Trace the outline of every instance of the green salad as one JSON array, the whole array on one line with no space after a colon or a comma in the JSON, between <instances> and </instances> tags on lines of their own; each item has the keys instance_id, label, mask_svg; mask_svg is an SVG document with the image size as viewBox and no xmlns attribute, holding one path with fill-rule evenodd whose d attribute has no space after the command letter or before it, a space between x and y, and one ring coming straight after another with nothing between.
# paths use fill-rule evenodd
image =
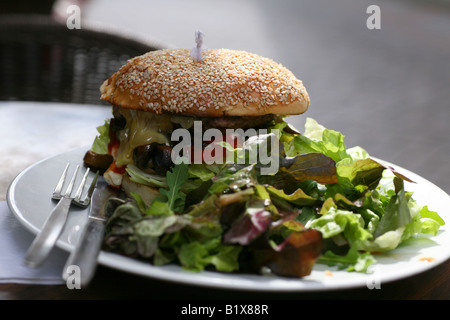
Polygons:
<instances>
[{"instance_id":1,"label":"green salad","mask_svg":"<svg viewBox=\"0 0 450 320\"><path fill-rule=\"evenodd\" d=\"M252 143L258 144L276 133L280 145L279 153L270 155L278 157L279 171L270 175L262 175L261 170L264 166L258 163L198 164L179 161L163 175L146 172L132 163L122 169L132 182L158 191L150 203L139 189L119 197L109 199L107 203L108 222L104 240L104 249L145 261L156 266L175 264L192 271L211 270L221 272L272 274L289 277L302 277L308 275L316 264L324 264L355 272L367 272L369 266L377 262L377 254L391 251L411 237L429 237L437 234L444 222L437 213L417 204L412 193L405 190L405 185L414 182L391 167L374 159L361 147L348 148L341 133L324 127L313 119L307 118L303 132L299 132L285 121L273 122L268 135ZM111 138L109 121L98 128L99 134L90 150L96 153L107 153ZM224 148L245 160L248 149L221 142Z\"/></svg>"}]
</instances>

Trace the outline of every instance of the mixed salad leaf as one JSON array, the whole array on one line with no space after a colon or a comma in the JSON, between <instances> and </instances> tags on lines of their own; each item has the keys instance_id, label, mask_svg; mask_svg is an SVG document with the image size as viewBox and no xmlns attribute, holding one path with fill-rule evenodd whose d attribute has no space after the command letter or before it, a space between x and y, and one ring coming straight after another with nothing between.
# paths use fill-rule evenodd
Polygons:
<instances>
[{"instance_id":1,"label":"mixed salad leaf","mask_svg":"<svg viewBox=\"0 0 450 320\"><path fill-rule=\"evenodd\" d=\"M413 237L436 235L444 222L437 213L417 204L411 192L405 191L405 183L415 183L392 168L371 158L365 149L359 147L347 148L342 133L324 127L313 119L307 118L304 133L297 132L286 122L273 124L271 134L276 134L280 142L279 162L281 170L271 175L262 175L260 164L235 164L211 165L178 163L163 177L147 173L132 165L128 165L127 170L131 180L158 189L160 194L150 205L146 205L137 192L127 199L110 199L108 206L109 217L105 241L106 248L158 265L176 263L189 270L198 271L210 269L222 272L245 272L260 273L263 269L282 276L302 277L309 274L316 262L356 272L366 272L369 266L376 263L376 254L397 248L402 242ZM96 149L104 149L107 129L102 127L95 142ZM229 146L237 154L245 158L245 150Z\"/></svg>"}]
</instances>

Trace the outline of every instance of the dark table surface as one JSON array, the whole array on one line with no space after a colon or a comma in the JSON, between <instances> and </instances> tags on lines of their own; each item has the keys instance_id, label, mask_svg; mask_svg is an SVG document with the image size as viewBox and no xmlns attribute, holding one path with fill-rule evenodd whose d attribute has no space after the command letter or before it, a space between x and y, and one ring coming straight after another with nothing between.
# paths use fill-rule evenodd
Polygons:
<instances>
[{"instance_id":1,"label":"dark table surface","mask_svg":"<svg viewBox=\"0 0 450 320\"><path fill-rule=\"evenodd\" d=\"M270 57L291 69L304 83L311 97L311 107L305 115L294 118L293 122L303 124L306 115L330 128L340 131L345 135L348 146L360 145L367 149L371 155L399 165L424 177L450 193L450 125L450 5L448 1L360 0L265 1L231 2L225 6L205 1L196 1L197 7L185 7L178 1L168 1L166 6L148 1L149 10L172 9L171 14L166 13L145 21L128 14L119 21L114 19L120 4L113 2L107 7L103 1L88 3L84 12L87 18L105 23L115 22L118 26L152 34L161 39L181 47L193 45L193 29L199 24L206 34L208 47L227 47L246 50ZM6 284L0 284L0 299L231 299L439 299L448 300L450 296L450 261L428 271L402 280L382 284L380 289L360 288L327 292L291 293L254 293L189 286L145 278L100 266L90 287L80 290L69 290L65 285L53 286ZM381 8L381 30L371 30L366 27L367 7L374 4ZM192 10L190 19L173 10L178 5L187 10ZM221 14L233 11L233 23L227 24ZM157 28L164 21L178 20L179 24L169 23L163 28ZM140 18L143 13L135 13Z\"/></svg>"},{"instance_id":2,"label":"dark table surface","mask_svg":"<svg viewBox=\"0 0 450 320\"><path fill-rule=\"evenodd\" d=\"M325 292L277 293L250 292L235 290L224 290L182 285L165 281L160 281L133 275L112 269L100 266L94 279L88 287L83 289L68 289L66 285L57 286L5 284L0 284L0 298L5 299L48 300L96 299L100 300L133 299L166 300L178 300L187 302L210 301L219 300L225 302L251 300L255 303L259 301L284 300L398 300L448 300L450 296L450 261L428 271L415 276L398 281L382 283L379 289L360 288Z\"/></svg>"}]
</instances>

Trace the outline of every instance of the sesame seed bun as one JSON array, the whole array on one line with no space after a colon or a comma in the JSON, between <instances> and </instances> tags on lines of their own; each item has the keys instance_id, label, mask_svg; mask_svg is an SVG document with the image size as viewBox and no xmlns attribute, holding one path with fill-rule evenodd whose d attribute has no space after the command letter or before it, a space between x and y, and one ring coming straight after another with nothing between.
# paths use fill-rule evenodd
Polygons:
<instances>
[{"instance_id":1,"label":"sesame seed bun","mask_svg":"<svg viewBox=\"0 0 450 320\"><path fill-rule=\"evenodd\" d=\"M291 115L305 113L310 102L309 96L301 81L294 76L288 69L273 61L248 52L225 49L207 50L203 52L203 58L199 61L193 60L188 49L164 49L150 52L132 59L101 85L101 99L119 107L152 112L159 114L168 113L200 117L245 116L259 116L268 114Z\"/></svg>"}]
</instances>

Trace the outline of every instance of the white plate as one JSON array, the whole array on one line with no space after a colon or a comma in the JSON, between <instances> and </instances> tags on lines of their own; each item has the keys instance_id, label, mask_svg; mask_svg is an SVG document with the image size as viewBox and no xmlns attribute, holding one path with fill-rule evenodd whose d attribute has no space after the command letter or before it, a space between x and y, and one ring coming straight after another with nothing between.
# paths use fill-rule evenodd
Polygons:
<instances>
[{"instance_id":1,"label":"white plate","mask_svg":"<svg viewBox=\"0 0 450 320\"><path fill-rule=\"evenodd\" d=\"M414 197L420 205L428 205L430 210L437 211L446 223L438 234L429 241L421 241L409 246L403 246L393 251L388 255L375 257L378 262L369 274L365 274L343 271L317 264L310 275L301 279L290 279L281 277L234 274L225 274L214 272L192 273L173 265L158 267L119 255L103 251L99 255L98 261L102 265L143 276L180 283L217 288L260 291L318 291L373 286L415 275L430 269L446 261L450 256L450 233L447 229L450 221L450 196L433 184L421 177L411 172L393 165L400 172L413 180L418 184L408 184L407 189L414 192ZM82 159L87 148L79 148L41 161L31 166L18 175L11 184L6 197L10 208L20 222L33 233L38 232L55 203L50 199L50 195L65 164L69 162L74 165L82 163ZM87 215L87 210L73 209L57 245L64 250L71 251Z\"/></svg>"}]
</instances>

